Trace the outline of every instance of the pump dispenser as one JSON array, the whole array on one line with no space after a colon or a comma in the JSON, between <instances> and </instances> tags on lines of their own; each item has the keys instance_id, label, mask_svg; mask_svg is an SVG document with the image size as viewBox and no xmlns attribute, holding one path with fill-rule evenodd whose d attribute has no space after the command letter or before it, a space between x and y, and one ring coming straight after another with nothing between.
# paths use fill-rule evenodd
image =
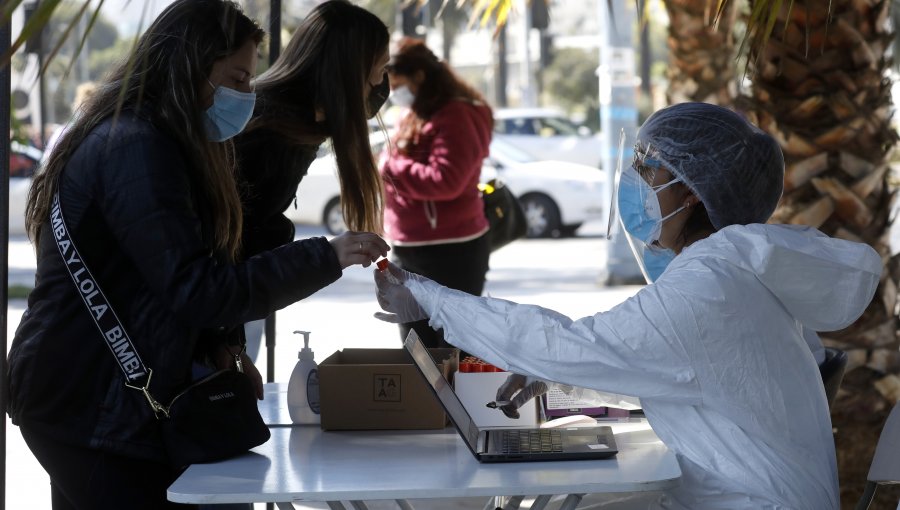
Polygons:
<instances>
[{"instance_id":1,"label":"pump dispenser","mask_svg":"<svg viewBox=\"0 0 900 510\"><path fill-rule=\"evenodd\" d=\"M289 414L294 424L320 424L320 409L318 373L313 351L309 347L309 331L294 331L294 333L303 335L304 345L298 356L298 361L291 375L288 386L287 399Z\"/></svg>"}]
</instances>

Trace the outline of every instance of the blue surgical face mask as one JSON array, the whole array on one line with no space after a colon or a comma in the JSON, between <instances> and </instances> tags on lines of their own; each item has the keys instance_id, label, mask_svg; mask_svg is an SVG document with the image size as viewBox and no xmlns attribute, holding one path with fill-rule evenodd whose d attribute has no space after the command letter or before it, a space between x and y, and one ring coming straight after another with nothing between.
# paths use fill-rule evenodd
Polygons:
<instances>
[{"instance_id":1,"label":"blue surgical face mask","mask_svg":"<svg viewBox=\"0 0 900 510\"><path fill-rule=\"evenodd\" d=\"M252 116L257 95L253 92L246 93L222 86L214 87L210 81L210 85L214 88L213 104L205 112L204 122L208 140L215 142L222 142L233 137L242 131Z\"/></svg>"},{"instance_id":2,"label":"blue surgical face mask","mask_svg":"<svg viewBox=\"0 0 900 510\"><path fill-rule=\"evenodd\" d=\"M667 267L676 256L675 252L670 249L656 246L645 246L642 255L642 259L643 265L650 283L655 282L663 273Z\"/></svg>"},{"instance_id":3,"label":"blue surgical face mask","mask_svg":"<svg viewBox=\"0 0 900 510\"><path fill-rule=\"evenodd\" d=\"M622 172L619 183L617 201L617 209L625 229L631 236L647 245L659 240L662 224L667 220L685 208L685 206L680 207L665 217L662 216L657 194L666 188L681 180L676 178L665 184L655 188L650 186L638 173L632 166Z\"/></svg>"}]
</instances>

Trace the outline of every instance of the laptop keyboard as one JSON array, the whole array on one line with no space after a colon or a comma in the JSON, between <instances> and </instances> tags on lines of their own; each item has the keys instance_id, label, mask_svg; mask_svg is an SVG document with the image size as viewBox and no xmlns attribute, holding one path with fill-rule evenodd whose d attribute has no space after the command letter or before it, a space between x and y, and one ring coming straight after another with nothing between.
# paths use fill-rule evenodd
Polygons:
<instances>
[{"instance_id":1,"label":"laptop keyboard","mask_svg":"<svg viewBox=\"0 0 900 510\"><path fill-rule=\"evenodd\" d=\"M500 435L500 453L550 453L562 451L562 436L559 430L549 429L535 429L533 430L509 430L503 431Z\"/></svg>"}]
</instances>

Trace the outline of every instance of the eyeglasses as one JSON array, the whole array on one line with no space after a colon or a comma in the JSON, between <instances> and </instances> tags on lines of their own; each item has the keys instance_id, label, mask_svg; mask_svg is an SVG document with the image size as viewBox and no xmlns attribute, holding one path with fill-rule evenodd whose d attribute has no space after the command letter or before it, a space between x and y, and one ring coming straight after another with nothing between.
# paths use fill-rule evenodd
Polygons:
<instances>
[{"instance_id":1,"label":"eyeglasses","mask_svg":"<svg viewBox=\"0 0 900 510\"><path fill-rule=\"evenodd\" d=\"M653 182L656 172L662 165L660 161L652 158L650 158L636 150L632 162L632 166L642 179L649 184Z\"/></svg>"}]
</instances>

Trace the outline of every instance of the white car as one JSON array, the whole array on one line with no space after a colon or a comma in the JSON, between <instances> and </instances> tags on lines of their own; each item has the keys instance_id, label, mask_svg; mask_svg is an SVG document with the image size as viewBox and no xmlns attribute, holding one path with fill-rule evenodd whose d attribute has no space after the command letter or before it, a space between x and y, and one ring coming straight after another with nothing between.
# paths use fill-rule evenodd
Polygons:
<instances>
[{"instance_id":1,"label":"white car","mask_svg":"<svg viewBox=\"0 0 900 510\"><path fill-rule=\"evenodd\" d=\"M491 144L491 154L484 162L481 175L482 183L496 177L505 182L521 201L528 221L528 237L558 237L572 235L585 221L603 218L607 200L605 174L597 168L560 161L541 161L496 137ZM296 205L291 204L285 212L286 216L296 223L323 225L332 234L338 234L346 230L340 206L340 192L333 153L324 147L298 187ZM384 139L379 133L373 136L373 151L379 153Z\"/></svg>"},{"instance_id":2,"label":"white car","mask_svg":"<svg viewBox=\"0 0 900 510\"><path fill-rule=\"evenodd\" d=\"M540 160L510 144L504 139L495 137L491 144L490 153L482 168L481 180L485 182L496 176L509 187L519 199L523 207L528 225L527 238L571 236L586 221L604 218L605 209L609 198L605 173L597 168L564 161Z\"/></svg>"},{"instance_id":3,"label":"white car","mask_svg":"<svg viewBox=\"0 0 900 510\"><path fill-rule=\"evenodd\" d=\"M31 184L31 178L39 166L43 153L37 148L19 143L11 140L10 163L9 170L10 174L9 187L8 231L10 235L21 235L25 233L25 210L27 198Z\"/></svg>"},{"instance_id":4,"label":"white car","mask_svg":"<svg viewBox=\"0 0 900 510\"><path fill-rule=\"evenodd\" d=\"M602 161L601 139L585 126L578 126L558 110L543 108L512 108L495 110L495 138L501 139L530 153L540 160L550 160L565 161L600 168Z\"/></svg>"}]
</instances>

